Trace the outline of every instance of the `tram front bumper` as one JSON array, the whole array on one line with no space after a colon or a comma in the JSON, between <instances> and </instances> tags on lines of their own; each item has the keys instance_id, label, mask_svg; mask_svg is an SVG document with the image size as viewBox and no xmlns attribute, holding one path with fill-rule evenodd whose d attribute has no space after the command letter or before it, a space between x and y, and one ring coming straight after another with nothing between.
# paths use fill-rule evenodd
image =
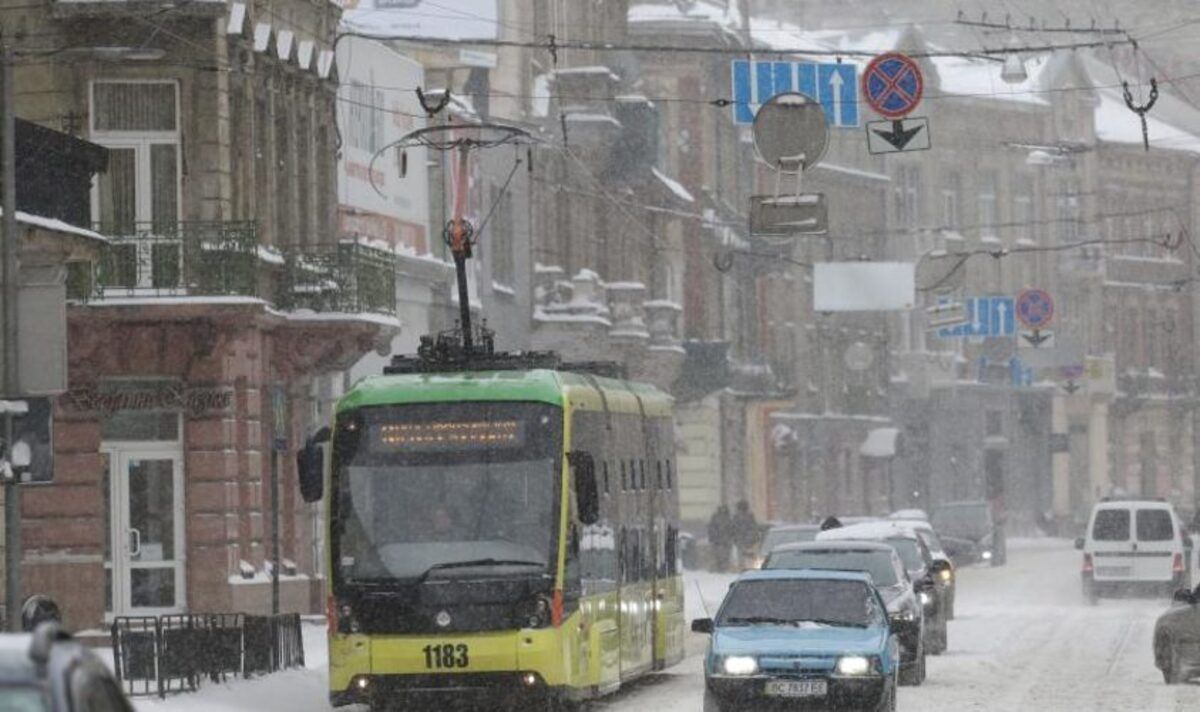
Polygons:
<instances>
[{"instance_id":1,"label":"tram front bumper","mask_svg":"<svg viewBox=\"0 0 1200 712\"><path fill-rule=\"evenodd\" d=\"M563 691L548 686L537 672L510 672L477 673L357 675L346 690L330 693L331 705L335 707L354 704L370 704L373 709L420 709L426 706L443 709L449 706L471 709L501 707L560 697Z\"/></svg>"}]
</instances>

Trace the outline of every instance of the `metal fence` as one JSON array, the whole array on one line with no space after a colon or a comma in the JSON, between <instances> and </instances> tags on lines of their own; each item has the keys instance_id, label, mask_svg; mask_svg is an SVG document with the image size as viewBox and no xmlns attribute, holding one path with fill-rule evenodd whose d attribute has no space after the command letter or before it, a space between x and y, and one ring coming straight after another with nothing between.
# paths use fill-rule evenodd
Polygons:
<instances>
[{"instance_id":1,"label":"metal fence","mask_svg":"<svg viewBox=\"0 0 1200 712\"><path fill-rule=\"evenodd\" d=\"M256 616L228 612L228 614L192 614L115 618L111 628L115 672L129 695L159 695L196 690L203 681L222 682L235 676L248 677L305 665L300 615Z\"/></svg>"}]
</instances>

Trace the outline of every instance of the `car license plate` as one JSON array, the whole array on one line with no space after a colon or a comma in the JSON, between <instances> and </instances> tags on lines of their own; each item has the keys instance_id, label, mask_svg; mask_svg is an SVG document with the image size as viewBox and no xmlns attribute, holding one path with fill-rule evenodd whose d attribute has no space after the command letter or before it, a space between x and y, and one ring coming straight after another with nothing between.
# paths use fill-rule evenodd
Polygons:
<instances>
[{"instance_id":1,"label":"car license plate","mask_svg":"<svg viewBox=\"0 0 1200 712\"><path fill-rule=\"evenodd\" d=\"M1128 577L1131 573L1131 567L1096 567L1095 571L1096 577Z\"/></svg>"},{"instance_id":2,"label":"car license plate","mask_svg":"<svg viewBox=\"0 0 1200 712\"><path fill-rule=\"evenodd\" d=\"M773 680L766 682L765 691L766 696L797 698L806 697L824 697L827 693L827 680L785 681Z\"/></svg>"}]
</instances>

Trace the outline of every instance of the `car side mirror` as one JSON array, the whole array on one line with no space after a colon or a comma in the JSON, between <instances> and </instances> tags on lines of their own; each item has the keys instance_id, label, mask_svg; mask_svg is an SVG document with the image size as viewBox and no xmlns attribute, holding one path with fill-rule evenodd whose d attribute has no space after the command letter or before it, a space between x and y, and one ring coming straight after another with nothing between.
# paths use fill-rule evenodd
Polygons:
<instances>
[{"instance_id":1,"label":"car side mirror","mask_svg":"<svg viewBox=\"0 0 1200 712\"><path fill-rule=\"evenodd\" d=\"M1190 591L1186 589L1179 589L1173 595L1173 600L1178 603L1183 603L1189 605L1195 605L1197 601L1195 595Z\"/></svg>"},{"instance_id":2,"label":"car side mirror","mask_svg":"<svg viewBox=\"0 0 1200 712\"><path fill-rule=\"evenodd\" d=\"M330 440L330 431L328 427L323 427L307 439L302 449L297 452L297 470L300 492L303 500L308 503L314 503L320 501L323 495L325 455L325 444Z\"/></svg>"},{"instance_id":3,"label":"car side mirror","mask_svg":"<svg viewBox=\"0 0 1200 712\"><path fill-rule=\"evenodd\" d=\"M1085 538L1081 537L1076 538L1074 543L1075 549L1079 550L1083 550L1085 546Z\"/></svg>"},{"instance_id":4,"label":"car side mirror","mask_svg":"<svg viewBox=\"0 0 1200 712\"><path fill-rule=\"evenodd\" d=\"M585 525L592 525L598 522L600 518L600 499L594 459L591 454L584 451L573 451L568 454L568 462L572 466L578 509L579 520Z\"/></svg>"},{"instance_id":5,"label":"car side mirror","mask_svg":"<svg viewBox=\"0 0 1200 712\"><path fill-rule=\"evenodd\" d=\"M709 618L701 618L699 619L694 619L691 624L691 629L693 633L711 634L713 631L713 620Z\"/></svg>"}]
</instances>

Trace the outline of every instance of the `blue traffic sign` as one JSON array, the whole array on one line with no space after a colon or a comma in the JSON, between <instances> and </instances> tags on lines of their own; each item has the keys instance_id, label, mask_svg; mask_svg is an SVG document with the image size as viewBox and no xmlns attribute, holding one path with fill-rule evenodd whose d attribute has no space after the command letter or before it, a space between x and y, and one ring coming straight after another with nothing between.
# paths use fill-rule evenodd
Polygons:
<instances>
[{"instance_id":1,"label":"blue traffic sign","mask_svg":"<svg viewBox=\"0 0 1200 712\"><path fill-rule=\"evenodd\" d=\"M735 123L752 124L757 108L776 95L789 92L798 92L817 100L823 108L828 124L835 127L857 127L859 123L859 83L857 66L851 63L827 63L735 60L731 63L733 106Z\"/></svg>"},{"instance_id":2,"label":"blue traffic sign","mask_svg":"<svg viewBox=\"0 0 1200 712\"><path fill-rule=\"evenodd\" d=\"M1013 336L1016 332L1014 301L1012 297L977 297L964 299L964 304L967 320L963 323L939 329L937 335L942 338Z\"/></svg>"}]
</instances>

